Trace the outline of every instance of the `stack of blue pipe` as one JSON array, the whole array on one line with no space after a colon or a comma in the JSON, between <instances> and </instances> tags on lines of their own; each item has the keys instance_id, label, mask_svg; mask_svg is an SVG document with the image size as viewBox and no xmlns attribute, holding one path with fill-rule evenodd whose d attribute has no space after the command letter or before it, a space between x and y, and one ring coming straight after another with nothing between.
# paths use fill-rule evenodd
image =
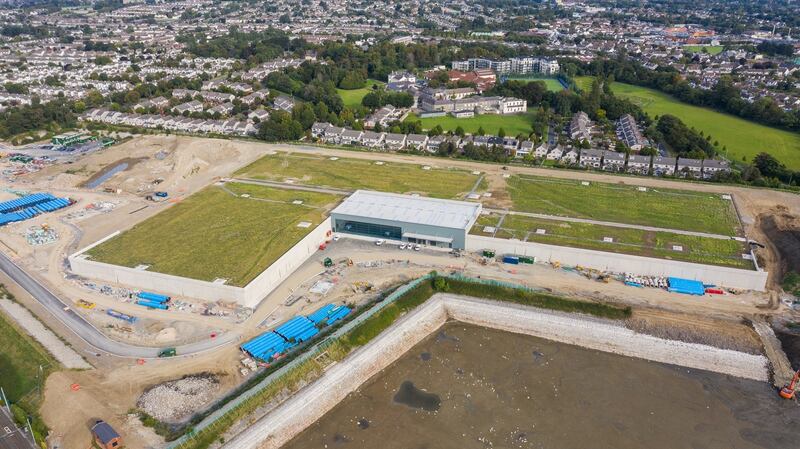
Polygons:
<instances>
[{"instance_id":1,"label":"stack of blue pipe","mask_svg":"<svg viewBox=\"0 0 800 449\"><path fill-rule=\"evenodd\" d=\"M0 226L10 223L25 220L36 216L42 213L54 211L65 207L71 204L70 200L63 198L58 198L48 193L36 193L13 200L0 202Z\"/></svg>"},{"instance_id":2,"label":"stack of blue pipe","mask_svg":"<svg viewBox=\"0 0 800 449\"><path fill-rule=\"evenodd\" d=\"M151 308L155 308L164 310L168 310L169 307L167 303L172 299L168 296L154 293L146 292L142 291L137 294L138 299L135 304Z\"/></svg>"}]
</instances>

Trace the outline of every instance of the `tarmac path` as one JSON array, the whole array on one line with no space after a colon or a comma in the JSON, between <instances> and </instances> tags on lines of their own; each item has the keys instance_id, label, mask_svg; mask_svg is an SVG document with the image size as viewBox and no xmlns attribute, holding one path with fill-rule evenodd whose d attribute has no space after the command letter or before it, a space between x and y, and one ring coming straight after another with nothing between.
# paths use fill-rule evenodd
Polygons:
<instances>
[{"instance_id":1,"label":"tarmac path","mask_svg":"<svg viewBox=\"0 0 800 449\"><path fill-rule=\"evenodd\" d=\"M36 447L33 442L29 433L23 430L18 429L9 414L5 407L0 407L0 449L35 449Z\"/></svg>"},{"instance_id":2,"label":"tarmac path","mask_svg":"<svg viewBox=\"0 0 800 449\"><path fill-rule=\"evenodd\" d=\"M121 357L140 358L157 358L160 348L137 346L115 341L104 334L80 315L71 309L68 305L32 276L23 270L4 254L0 253L0 269L4 272L16 283L25 290L46 309L80 338L100 353ZM235 332L226 332L215 337L176 347L179 356L201 353L225 346L239 340L241 336Z\"/></svg>"}]
</instances>

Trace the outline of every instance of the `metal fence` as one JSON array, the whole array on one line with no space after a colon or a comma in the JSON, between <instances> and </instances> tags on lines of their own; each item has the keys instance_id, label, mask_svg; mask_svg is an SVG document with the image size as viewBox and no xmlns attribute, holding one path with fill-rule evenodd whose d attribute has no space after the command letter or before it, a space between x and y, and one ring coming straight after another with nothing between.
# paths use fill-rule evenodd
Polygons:
<instances>
[{"instance_id":1,"label":"metal fence","mask_svg":"<svg viewBox=\"0 0 800 449\"><path fill-rule=\"evenodd\" d=\"M220 420L230 413L237 413L237 409L246 406L261 392L276 382L287 376L304 363L322 353L325 349L359 325L425 281L430 279L432 275L428 274L401 286L380 302L346 323L326 338L307 349L285 365L270 374L257 384L210 414L190 429L187 433L171 443L167 447L171 449L190 447L192 441L203 433L218 430ZM461 277L465 280L472 280L472 278ZM496 285L504 285L503 282Z\"/></svg>"}]
</instances>

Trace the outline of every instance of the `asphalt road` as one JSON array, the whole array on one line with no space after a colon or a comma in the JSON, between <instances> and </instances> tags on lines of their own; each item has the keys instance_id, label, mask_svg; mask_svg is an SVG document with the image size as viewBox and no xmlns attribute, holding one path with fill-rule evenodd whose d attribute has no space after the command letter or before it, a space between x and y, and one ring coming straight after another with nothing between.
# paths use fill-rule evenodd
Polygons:
<instances>
[{"instance_id":1,"label":"asphalt road","mask_svg":"<svg viewBox=\"0 0 800 449\"><path fill-rule=\"evenodd\" d=\"M37 280L22 269L4 254L0 253L0 269L25 290L61 322L70 329L80 338L99 353L123 357L140 358L156 358L160 348L155 348L131 345L113 340L100 331L75 311ZM203 352L238 341L240 337L237 333L227 332L212 338L206 339L193 343L177 347L178 356L189 355Z\"/></svg>"},{"instance_id":2,"label":"asphalt road","mask_svg":"<svg viewBox=\"0 0 800 449\"><path fill-rule=\"evenodd\" d=\"M30 436L27 432L18 429L4 407L0 407L0 449L36 449Z\"/></svg>"}]
</instances>

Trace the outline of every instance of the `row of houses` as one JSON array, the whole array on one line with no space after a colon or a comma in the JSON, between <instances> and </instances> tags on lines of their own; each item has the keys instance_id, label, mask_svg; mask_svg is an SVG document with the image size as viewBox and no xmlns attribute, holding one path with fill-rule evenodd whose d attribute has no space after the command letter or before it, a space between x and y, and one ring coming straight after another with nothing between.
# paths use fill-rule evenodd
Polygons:
<instances>
[{"instance_id":1,"label":"row of houses","mask_svg":"<svg viewBox=\"0 0 800 449\"><path fill-rule=\"evenodd\" d=\"M194 119L186 117L149 114L134 114L104 109L92 109L81 116L81 120L118 125L132 126L142 128L161 129L192 133L209 133L244 136L255 134L257 129L253 122L230 119L226 120Z\"/></svg>"},{"instance_id":2,"label":"row of houses","mask_svg":"<svg viewBox=\"0 0 800 449\"><path fill-rule=\"evenodd\" d=\"M340 145L357 145L380 150L394 150L411 149L421 151L436 152L444 143L451 143L455 148L462 150L468 145L503 148L511 157L522 158L532 154L536 159L554 161L566 165L577 165L582 167L615 172L624 172L642 175L671 176L688 176L707 179L713 177L716 173L730 171L729 165L723 161L665 157L623 153L605 150L565 148L558 146L552 148L543 143L536 147L532 141L518 139L510 137L486 136L429 136L421 134L402 134L355 130L348 128L335 126L325 122L317 122L312 126L311 131L313 137L325 143Z\"/></svg>"},{"instance_id":3,"label":"row of houses","mask_svg":"<svg viewBox=\"0 0 800 449\"><path fill-rule=\"evenodd\" d=\"M585 149L580 152L578 164L583 167L616 172L624 172L643 175L670 176L687 176L708 179L721 172L729 172L730 168L727 162L710 159L705 160L686 158L680 158L621 153L607 150Z\"/></svg>"},{"instance_id":4,"label":"row of houses","mask_svg":"<svg viewBox=\"0 0 800 449\"><path fill-rule=\"evenodd\" d=\"M498 147L505 149L508 153L513 155L520 147L520 141L515 138L507 137L503 138L495 136L468 136L464 137L454 136L429 136L422 134L404 134L355 130L348 128L338 127L325 122L319 122L312 125L311 132L313 137L327 143L341 145L358 145L374 149L389 150L414 149L420 151L436 152L440 146L447 142L452 143L456 148L461 149L471 143L477 146Z\"/></svg>"}]
</instances>

